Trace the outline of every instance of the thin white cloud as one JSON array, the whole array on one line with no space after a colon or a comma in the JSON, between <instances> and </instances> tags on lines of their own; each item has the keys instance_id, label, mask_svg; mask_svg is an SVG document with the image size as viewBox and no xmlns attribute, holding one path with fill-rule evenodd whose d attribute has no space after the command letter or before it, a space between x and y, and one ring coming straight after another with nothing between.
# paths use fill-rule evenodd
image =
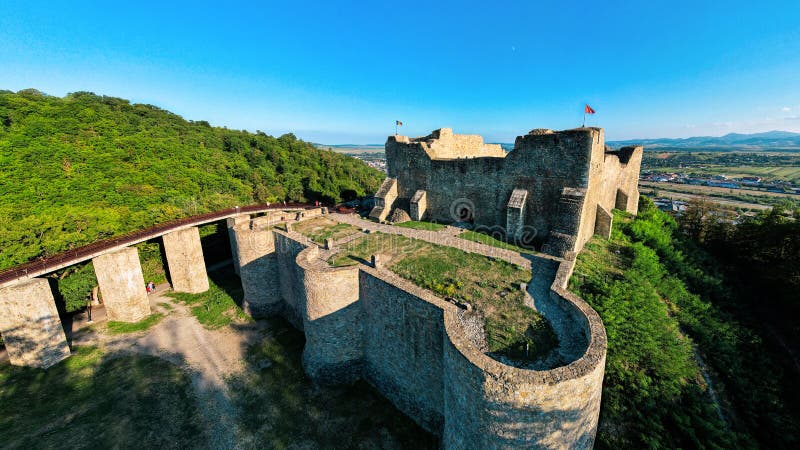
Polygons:
<instances>
[{"instance_id":1,"label":"thin white cloud","mask_svg":"<svg viewBox=\"0 0 800 450\"><path fill-rule=\"evenodd\" d=\"M791 107L785 106L781 108L781 111L785 112L789 112L791 111Z\"/></svg>"}]
</instances>

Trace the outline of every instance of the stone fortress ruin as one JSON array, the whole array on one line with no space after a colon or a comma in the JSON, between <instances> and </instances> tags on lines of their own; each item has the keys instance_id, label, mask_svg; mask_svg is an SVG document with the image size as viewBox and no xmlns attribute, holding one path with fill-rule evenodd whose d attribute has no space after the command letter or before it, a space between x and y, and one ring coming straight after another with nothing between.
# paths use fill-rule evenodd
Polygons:
<instances>
[{"instance_id":1,"label":"stone fortress ruin","mask_svg":"<svg viewBox=\"0 0 800 450\"><path fill-rule=\"evenodd\" d=\"M518 136L513 150L507 154L498 144L485 144L481 136L453 134L450 128L441 128L424 137L390 136L386 144L388 175L376 196L376 205L369 215L379 221L385 220L393 209L405 209L412 219L442 222L462 221L500 230L505 238L556 256L562 256L569 252L578 252L594 233L606 236L610 233L613 208L636 214L639 196L637 186L642 153L642 147L625 147L614 151L604 145L604 131L600 128L580 128L556 132L545 129L536 129L523 136Z\"/></svg>"},{"instance_id":2,"label":"stone fortress ruin","mask_svg":"<svg viewBox=\"0 0 800 450\"><path fill-rule=\"evenodd\" d=\"M305 373L317 383L338 384L364 379L420 426L440 437L444 448L592 448L598 423L607 341L600 315L567 288L577 253L593 233L609 236L613 207L635 213L638 197L636 186L642 147L611 150L604 146L602 129L586 128L559 132L539 129L517 139L515 149L507 154L497 145L484 144L480 136L459 136L444 128L425 138L390 137L386 145L390 174L379 191L371 217L383 221L393 209L404 208L415 219L468 222L507 228L510 237L522 236L530 226L538 231L533 242L551 255L526 255L454 237L451 228L439 233L397 227L342 214L329 214L324 207L296 212L264 210L255 215L237 213L226 216L234 265L244 291L243 309L253 317L283 316L307 336L302 358ZM532 306L546 318L558 338L557 357L534 369L493 358L482 348L467 309L418 286L392 272L379 253L356 265L335 267L328 263L346 242L315 243L293 229L296 224L324 214L331 220L356 226L356 240L377 232L400 235L487 256L531 269L532 280L525 288ZM39 272L0 286L1 328L14 364L48 367L70 355L49 285ZM115 247L91 255L109 315L122 321L136 321L149 313L136 247ZM202 292L209 288L196 224L161 233L175 291Z\"/></svg>"}]
</instances>

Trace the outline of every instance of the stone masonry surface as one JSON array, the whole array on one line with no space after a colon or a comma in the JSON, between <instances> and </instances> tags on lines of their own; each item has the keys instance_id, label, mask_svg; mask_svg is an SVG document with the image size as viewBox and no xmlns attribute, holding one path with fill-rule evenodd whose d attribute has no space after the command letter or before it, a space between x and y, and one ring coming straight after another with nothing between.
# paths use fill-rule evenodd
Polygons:
<instances>
[{"instance_id":1,"label":"stone masonry surface","mask_svg":"<svg viewBox=\"0 0 800 450\"><path fill-rule=\"evenodd\" d=\"M93 264L96 276L108 317L111 321L134 322L139 321L151 313L137 249L133 246L124 249L102 255L93 259Z\"/></svg>"},{"instance_id":2,"label":"stone masonry surface","mask_svg":"<svg viewBox=\"0 0 800 450\"><path fill-rule=\"evenodd\" d=\"M47 368L69 356L70 352L50 287L47 279L35 278L0 288L0 306L3 312L0 316L0 333L5 341L11 364L43 368Z\"/></svg>"},{"instance_id":3,"label":"stone masonry surface","mask_svg":"<svg viewBox=\"0 0 800 450\"><path fill-rule=\"evenodd\" d=\"M281 218L264 216L232 224L231 231L245 295L245 308L252 316L281 314L307 335L302 360L305 372L318 383L349 383L363 378L421 426L441 437L444 448L589 448L593 445L599 414L607 342L605 330L597 313L565 288L574 268L575 252L565 248L562 258L546 255L525 255L458 238L461 229L449 226L437 232L402 228L365 221L352 215L329 214L334 220L358 226L364 231L340 240L339 246L363 233L380 232L401 235L508 261L533 271L527 288L528 300L551 324L560 341L554 357L532 368L490 358L474 334L483 332L465 310L388 271L378 254L373 264L334 268L326 260L338 250L335 244L324 250L298 233L273 227ZM46 367L70 355L47 280L35 280L4 287L0 292L0 304L13 313L0 319L0 331L10 344L9 353L18 363ZM151 313L135 247L95 257L94 266L110 320L136 321ZM569 188L563 196L585 198L585 188ZM328 211L321 209L296 215L293 220L305 220ZM608 200L619 203L630 199L630 193L609 195ZM580 234L580 225L565 230ZM471 137L462 141L473 145L477 140ZM457 154L470 155L462 147ZM631 157L620 154L619 160Z\"/></svg>"},{"instance_id":4,"label":"stone masonry surface","mask_svg":"<svg viewBox=\"0 0 800 450\"><path fill-rule=\"evenodd\" d=\"M596 208L601 207L608 211L616 207L635 214L638 202L638 177L642 154L642 147L629 147L613 150L605 146L603 128L581 128L563 131L535 130L526 135L517 137L514 149L507 154L497 147L484 143L480 136L454 135L451 129L443 128L423 137L390 136L386 143L388 180L392 180L391 191L383 189L376 193L376 209L370 216L381 221L389 216L389 210L409 204L417 192L424 191L426 195L426 215L429 220L441 222L465 221L489 227L502 227L512 236L521 234L518 230L524 227L532 237L531 242L545 252L558 256L571 251L579 251L595 232ZM510 200L514 191L528 193L521 206ZM510 207L518 213L508 213Z\"/></svg>"},{"instance_id":5,"label":"stone masonry surface","mask_svg":"<svg viewBox=\"0 0 800 450\"><path fill-rule=\"evenodd\" d=\"M532 270L533 279L526 288L536 307L552 323L559 340L558 357L540 371L517 367L490 358L473 340L474 326L464 318L463 310L381 267L366 265L333 268L326 261L342 245L364 234L360 232L337 241L330 249L321 248L296 232L270 229L277 270L258 268L258 277L242 278L243 285L251 281L269 290L282 305L270 308L270 313L281 313L307 335L302 362L307 375L319 383L349 383L361 377L375 387L391 402L426 429L442 437L444 448L591 448L598 420L606 347L605 331L598 315L583 300L564 290L574 264L574 253L566 252L567 260L545 255L524 255L456 237L462 230L451 227L435 232L377 224L351 215L329 214L332 219L357 226L366 232L381 232L405 236L509 261Z\"/></svg>"},{"instance_id":6,"label":"stone masonry surface","mask_svg":"<svg viewBox=\"0 0 800 450\"><path fill-rule=\"evenodd\" d=\"M179 230L166 234L162 238L168 266L171 284L176 292L200 293L207 291L209 286L198 227L192 227L183 230Z\"/></svg>"}]
</instances>

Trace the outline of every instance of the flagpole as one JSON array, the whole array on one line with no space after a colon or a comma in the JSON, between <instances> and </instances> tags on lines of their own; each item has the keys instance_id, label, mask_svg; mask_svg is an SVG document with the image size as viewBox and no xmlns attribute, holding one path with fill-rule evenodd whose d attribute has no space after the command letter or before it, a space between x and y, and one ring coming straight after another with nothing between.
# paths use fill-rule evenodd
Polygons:
<instances>
[{"instance_id":1,"label":"flagpole","mask_svg":"<svg viewBox=\"0 0 800 450\"><path fill-rule=\"evenodd\" d=\"M395 128L395 136L399 135L398 134L397 130L398 130L397 120L396 119Z\"/></svg>"},{"instance_id":2,"label":"flagpole","mask_svg":"<svg viewBox=\"0 0 800 450\"><path fill-rule=\"evenodd\" d=\"M583 119L583 123L582 128L585 128L586 111L585 109L584 109Z\"/></svg>"}]
</instances>

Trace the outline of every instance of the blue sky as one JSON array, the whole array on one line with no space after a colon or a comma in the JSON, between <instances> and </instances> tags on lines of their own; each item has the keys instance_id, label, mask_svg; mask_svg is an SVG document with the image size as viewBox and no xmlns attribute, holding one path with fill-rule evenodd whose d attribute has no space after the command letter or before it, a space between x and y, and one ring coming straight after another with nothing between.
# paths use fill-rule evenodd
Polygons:
<instances>
[{"instance_id":1,"label":"blue sky","mask_svg":"<svg viewBox=\"0 0 800 450\"><path fill-rule=\"evenodd\" d=\"M489 141L508 142L533 128L565 129L580 125L584 102L598 111L587 123L606 128L607 139L690 136L773 130L800 131L800 1L644 1L394 2L153 2L142 0L109 8L114 2L46 2L3 0L0 4L0 89L35 88L55 96L82 90L154 104L194 120L207 120L216 125L280 134L290 131L305 139L325 143L382 143L394 130L394 119L403 120L402 134L421 135L446 125L461 133L480 133Z\"/></svg>"}]
</instances>

